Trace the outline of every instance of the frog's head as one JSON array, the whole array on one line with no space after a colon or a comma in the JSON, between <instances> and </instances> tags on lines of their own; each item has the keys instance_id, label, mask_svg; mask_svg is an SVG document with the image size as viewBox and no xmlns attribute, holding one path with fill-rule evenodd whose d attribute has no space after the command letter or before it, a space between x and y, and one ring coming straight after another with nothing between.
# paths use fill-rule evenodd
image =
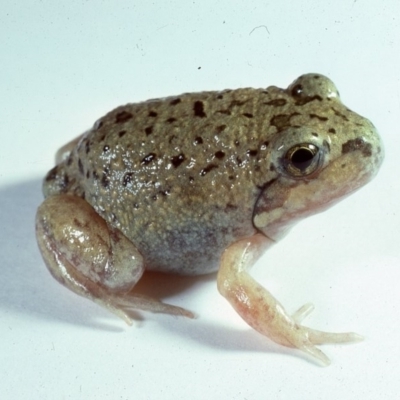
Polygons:
<instances>
[{"instance_id":1,"label":"frog's head","mask_svg":"<svg viewBox=\"0 0 400 400\"><path fill-rule=\"evenodd\" d=\"M277 131L270 143L270 147L272 163L270 169L275 171L274 178L267 183L258 200L254 211L253 222L256 228L273 240L279 240L291 226L301 219L324 210L369 182L377 172L383 160L383 147L377 131L371 122L346 108L342 103L335 85L326 77L316 74L308 74L300 77L285 90L280 90L280 96L287 102L284 113L274 117Z\"/></svg>"}]
</instances>

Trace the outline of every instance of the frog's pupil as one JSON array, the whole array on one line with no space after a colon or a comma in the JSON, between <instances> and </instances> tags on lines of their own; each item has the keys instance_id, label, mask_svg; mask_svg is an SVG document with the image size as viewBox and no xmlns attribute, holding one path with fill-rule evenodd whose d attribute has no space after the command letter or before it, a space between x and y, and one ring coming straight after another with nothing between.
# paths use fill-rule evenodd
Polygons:
<instances>
[{"instance_id":1,"label":"frog's pupil","mask_svg":"<svg viewBox=\"0 0 400 400\"><path fill-rule=\"evenodd\" d=\"M307 169L311 164L313 160L315 154L310 150L305 148L300 148L293 153L291 157L291 161L294 167L298 169L303 171Z\"/></svg>"}]
</instances>

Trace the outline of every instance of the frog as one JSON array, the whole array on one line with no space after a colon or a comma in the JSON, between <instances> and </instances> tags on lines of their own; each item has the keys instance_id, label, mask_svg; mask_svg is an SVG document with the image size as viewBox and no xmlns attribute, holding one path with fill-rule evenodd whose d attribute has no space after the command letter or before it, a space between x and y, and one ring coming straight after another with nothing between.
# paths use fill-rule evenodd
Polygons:
<instances>
[{"instance_id":1,"label":"frog","mask_svg":"<svg viewBox=\"0 0 400 400\"><path fill-rule=\"evenodd\" d=\"M194 318L192 311L135 292L134 287L146 271L195 276L216 272L217 290L249 326L278 344L300 350L323 365L331 363L328 357L318 346L322 344L360 341L363 337L353 332L335 333L319 331L302 324L314 307L309 303L290 314L268 290L250 275L251 268L264 252L283 238L294 225L302 219L325 210L363 186L375 176L383 160L384 152L379 134L372 123L345 106L334 83L323 74L311 73L302 75L284 89L275 86L189 93L120 106L98 119L91 128L61 148L56 155L56 166L49 171L43 182L44 201L38 208L36 216L36 237L44 262L55 279L75 293L97 303L130 324L137 309Z\"/></svg>"}]
</instances>

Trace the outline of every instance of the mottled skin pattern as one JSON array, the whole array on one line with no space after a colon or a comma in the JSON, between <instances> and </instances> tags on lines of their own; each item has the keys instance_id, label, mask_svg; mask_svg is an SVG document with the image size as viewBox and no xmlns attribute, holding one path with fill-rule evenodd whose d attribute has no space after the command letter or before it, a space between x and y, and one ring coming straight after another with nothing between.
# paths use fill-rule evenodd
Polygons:
<instances>
[{"instance_id":1,"label":"mottled skin pattern","mask_svg":"<svg viewBox=\"0 0 400 400\"><path fill-rule=\"evenodd\" d=\"M324 209L369 181L378 169L383 157L379 138L372 123L343 106L333 82L321 75L309 74L299 78L285 90L275 87L264 89L243 89L187 94L118 107L97 121L93 128L70 144L60 153L58 165L49 172L44 182L44 197L64 195L82 198L105 220L117 244L122 233L144 259L136 264L147 269L190 275L205 274L219 269L223 251L236 242L260 234L271 243L280 239L291 225L300 219ZM38 214L38 240L43 253L40 236L45 238L50 254L58 247L53 237L57 233L57 226L43 204ZM51 271L61 281L49 256L43 255ZM91 269L87 262L83 268L77 260L72 262L79 271ZM82 223L71 217L71 229ZM64 253L72 254L74 249L68 248Z\"/></svg>"}]
</instances>

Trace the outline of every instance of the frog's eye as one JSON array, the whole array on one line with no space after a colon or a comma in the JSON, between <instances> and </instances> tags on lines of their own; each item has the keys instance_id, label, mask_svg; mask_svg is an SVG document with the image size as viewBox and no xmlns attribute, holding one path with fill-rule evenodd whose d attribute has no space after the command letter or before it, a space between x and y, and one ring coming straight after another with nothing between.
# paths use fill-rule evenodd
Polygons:
<instances>
[{"instance_id":1,"label":"frog's eye","mask_svg":"<svg viewBox=\"0 0 400 400\"><path fill-rule=\"evenodd\" d=\"M283 167L286 173L291 176L295 178L299 178L307 176L314 173L322 166L323 162L323 154L315 144L309 143L300 143L290 148L285 154L282 159Z\"/></svg>"}]
</instances>

